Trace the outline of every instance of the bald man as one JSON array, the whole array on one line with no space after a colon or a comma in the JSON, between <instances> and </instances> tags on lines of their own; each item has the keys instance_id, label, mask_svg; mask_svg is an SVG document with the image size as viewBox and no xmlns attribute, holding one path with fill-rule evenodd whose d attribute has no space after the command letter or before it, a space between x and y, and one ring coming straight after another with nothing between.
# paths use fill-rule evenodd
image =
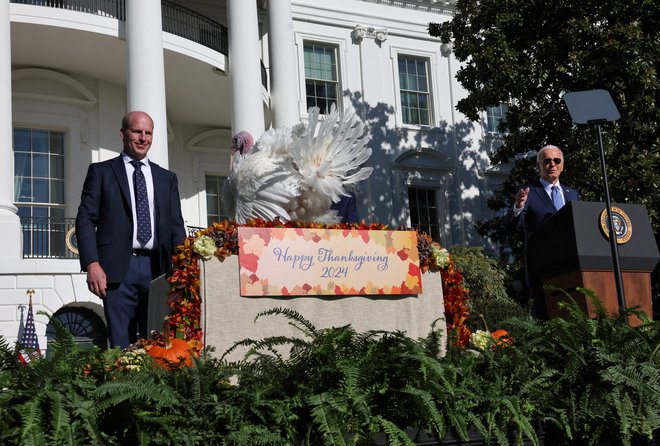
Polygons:
<instances>
[{"instance_id":1,"label":"bald man","mask_svg":"<svg viewBox=\"0 0 660 446\"><path fill-rule=\"evenodd\" d=\"M138 337L147 338L148 293L151 280L169 270L174 248L184 240L186 235L181 209L176 175L152 162L147 157L152 141L154 124L152 119L146 112L134 111L123 117L120 133L124 148L121 155L110 160L90 165L85 179L76 221L76 233L82 270L87 272L88 289L103 300L110 346L124 348L137 341Z\"/></svg>"}]
</instances>

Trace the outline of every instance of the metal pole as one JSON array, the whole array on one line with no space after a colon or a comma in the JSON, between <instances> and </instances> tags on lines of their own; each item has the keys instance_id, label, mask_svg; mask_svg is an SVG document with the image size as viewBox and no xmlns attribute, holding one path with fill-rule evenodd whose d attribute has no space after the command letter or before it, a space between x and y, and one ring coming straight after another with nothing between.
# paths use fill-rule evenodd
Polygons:
<instances>
[{"instance_id":1,"label":"metal pole","mask_svg":"<svg viewBox=\"0 0 660 446\"><path fill-rule=\"evenodd\" d=\"M605 197L608 218L609 230L609 239L611 247L613 262L618 301L620 312L625 311L627 307L624 293L622 276L619 259L618 246L616 234L614 229L614 225L610 199L608 183L606 170L604 150L602 140L601 125L595 125L597 132L600 155L600 160L602 172Z\"/></svg>"}]
</instances>

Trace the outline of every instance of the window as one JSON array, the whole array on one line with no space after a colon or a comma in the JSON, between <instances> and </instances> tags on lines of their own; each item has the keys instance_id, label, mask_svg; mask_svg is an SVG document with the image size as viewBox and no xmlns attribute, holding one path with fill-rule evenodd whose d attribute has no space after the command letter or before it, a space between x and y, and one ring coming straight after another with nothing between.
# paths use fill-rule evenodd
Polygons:
<instances>
[{"instance_id":1,"label":"window","mask_svg":"<svg viewBox=\"0 0 660 446\"><path fill-rule=\"evenodd\" d=\"M428 189L409 187L408 193L411 227L416 228L426 233L435 241L440 242L440 234L438 210L436 196L436 191L432 189Z\"/></svg>"},{"instance_id":2,"label":"window","mask_svg":"<svg viewBox=\"0 0 660 446\"><path fill-rule=\"evenodd\" d=\"M14 199L23 227L23 236L24 256L37 257L59 257L65 252L65 234L67 229L64 222L65 210L64 162L65 138L64 132L27 128L13 128L14 171Z\"/></svg>"},{"instance_id":3,"label":"window","mask_svg":"<svg viewBox=\"0 0 660 446\"><path fill-rule=\"evenodd\" d=\"M501 133L498 128L501 121L505 118L508 111L508 106L503 103L496 106L488 107L486 114L486 123L487 131L491 133Z\"/></svg>"},{"instance_id":4,"label":"window","mask_svg":"<svg viewBox=\"0 0 660 446\"><path fill-rule=\"evenodd\" d=\"M430 126L430 95L428 78L428 59L404 55L398 55L399 84L401 101L402 120L404 124Z\"/></svg>"},{"instance_id":5,"label":"window","mask_svg":"<svg viewBox=\"0 0 660 446\"><path fill-rule=\"evenodd\" d=\"M340 89L338 79L337 54L337 48L336 46L305 42L304 45L304 64L305 78L306 98L307 108L315 106L319 107L321 114L328 114L333 103L339 107L339 93Z\"/></svg>"},{"instance_id":6,"label":"window","mask_svg":"<svg viewBox=\"0 0 660 446\"><path fill-rule=\"evenodd\" d=\"M61 323L64 329L72 335L74 341L79 348L90 348L96 346L103 350L107 349L107 334L106 327L102 319L91 309L80 307L66 307L60 309L54 314L53 318ZM47 343L47 358L53 349L51 348L57 340L57 330L52 321L48 323L46 331Z\"/></svg>"},{"instance_id":7,"label":"window","mask_svg":"<svg viewBox=\"0 0 660 446\"><path fill-rule=\"evenodd\" d=\"M229 203L225 201L223 191L226 178L227 177L214 175L206 175L205 179L206 189L207 217L207 225L210 226L213 222L217 222L230 219L233 211Z\"/></svg>"}]
</instances>

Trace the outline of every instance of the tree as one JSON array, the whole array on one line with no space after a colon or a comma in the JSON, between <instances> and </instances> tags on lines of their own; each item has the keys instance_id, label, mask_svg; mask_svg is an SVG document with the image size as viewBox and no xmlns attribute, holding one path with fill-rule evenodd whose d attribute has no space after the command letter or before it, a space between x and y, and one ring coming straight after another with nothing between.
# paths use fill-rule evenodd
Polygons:
<instances>
[{"instance_id":1,"label":"tree","mask_svg":"<svg viewBox=\"0 0 660 446\"><path fill-rule=\"evenodd\" d=\"M454 20L440 24L429 24L429 33L452 45L455 56L462 64L456 76L469 95L458 102L457 109L474 121L486 107L507 103L509 112L499 128L504 134L502 145L490 155L494 165L512 163L510 173L502 188L489 201L489 207L496 210L512 206L514 194L519 185L539 176L534 171L535 157L528 155L546 144L554 144L563 148L567 164L561 180L579 190L584 200L604 201L596 135L591 127L574 125L562 99L564 92L598 89L609 90L622 116L618 122L603 126L603 137L612 202L645 204L657 239L660 234L660 84L657 77L660 66L660 3L655 0L496 0L457 0ZM512 246L519 252L520 244L517 236L504 228L500 218L479 223L479 231L504 246Z\"/></svg>"}]
</instances>

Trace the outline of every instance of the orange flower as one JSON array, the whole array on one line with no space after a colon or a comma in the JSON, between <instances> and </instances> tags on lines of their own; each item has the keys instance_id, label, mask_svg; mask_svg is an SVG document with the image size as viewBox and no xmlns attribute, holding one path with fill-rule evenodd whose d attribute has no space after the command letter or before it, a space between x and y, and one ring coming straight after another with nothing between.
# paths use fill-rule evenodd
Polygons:
<instances>
[{"instance_id":1,"label":"orange flower","mask_svg":"<svg viewBox=\"0 0 660 446\"><path fill-rule=\"evenodd\" d=\"M501 347L503 348L507 346L512 344L512 341L508 332L508 331L502 329L498 329L491 333L491 335L494 341L494 347Z\"/></svg>"}]
</instances>

